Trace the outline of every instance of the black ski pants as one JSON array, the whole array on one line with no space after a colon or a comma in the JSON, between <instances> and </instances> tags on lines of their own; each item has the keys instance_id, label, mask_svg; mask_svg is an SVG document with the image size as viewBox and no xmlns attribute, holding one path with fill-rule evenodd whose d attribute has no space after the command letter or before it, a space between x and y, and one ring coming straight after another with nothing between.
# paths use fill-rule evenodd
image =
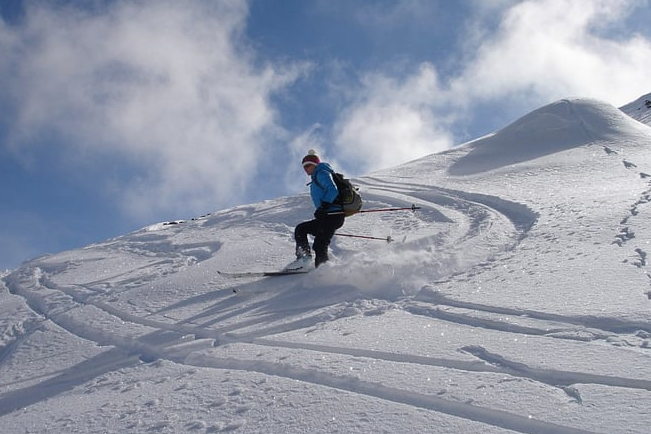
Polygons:
<instances>
[{"instance_id":1,"label":"black ski pants","mask_svg":"<svg viewBox=\"0 0 651 434\"><path fill-rule=\"evenodd\" d=\"M309 251L308 233L314 237L313 247L315 254L315 266L317 267L328 260L328 248L332 238L336 230L343 226L345 218L344 214L337 214L335 215L328 215L322 218L312 220L301 223L295 228L294 237L296 242L297 248Z\"/></svg>"}]
</instances>

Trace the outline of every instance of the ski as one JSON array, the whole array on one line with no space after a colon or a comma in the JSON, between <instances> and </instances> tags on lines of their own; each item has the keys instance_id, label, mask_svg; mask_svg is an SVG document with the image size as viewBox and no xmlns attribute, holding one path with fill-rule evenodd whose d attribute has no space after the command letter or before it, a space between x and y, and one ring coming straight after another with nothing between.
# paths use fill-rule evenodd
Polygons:
<instances>
[{"instance_id":1,"label":"ski","mask_svg":"<svg viewBox=\"0 0 651 434\"><path fill-rule=\"evenodd\" d=\"M305 274L309 272L309 270L289 270L269 271L237 272L224 272L218 270L218 273L222 276L228 278L246 278L265 277L284 276L298 274Z\"/></svg>"}]
</instances>

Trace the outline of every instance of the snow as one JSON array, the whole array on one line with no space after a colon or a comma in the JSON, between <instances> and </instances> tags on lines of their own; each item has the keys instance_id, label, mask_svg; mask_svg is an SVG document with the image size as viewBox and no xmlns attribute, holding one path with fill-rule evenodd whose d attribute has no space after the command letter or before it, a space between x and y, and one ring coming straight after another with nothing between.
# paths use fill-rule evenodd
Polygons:
<instances>
[{"instance_id":1,"label":"snow","mask_svg":"<svg viewBox=\"0 0 651 434\"><path fill-rule=\"evenodd\" d=\"M3 273L0 285L0 422L3 433L252 432L567 433L647 433L651 400L651 283L648 260L651 236L651 133L645 96L619 110L603 102L582 98L566 99L538 109L493 134L450 150L357 179L367 208L420 206L421 210L358 214L348 218L341 232L396 240L392 242L335 236L331 261L308 274L269 278L225 279L218 271L276 270L291 260L293 226L312 215L308 195L284 197L225 210L184 221L162 222L105 242L28 261L19 269Z\"/></svg>"}]
</instances>

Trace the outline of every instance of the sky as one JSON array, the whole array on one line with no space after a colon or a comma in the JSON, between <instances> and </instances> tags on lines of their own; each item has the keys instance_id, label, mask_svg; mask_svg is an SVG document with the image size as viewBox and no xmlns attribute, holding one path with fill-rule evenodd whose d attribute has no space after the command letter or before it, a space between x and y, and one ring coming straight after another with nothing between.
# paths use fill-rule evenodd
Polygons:
<instances>
[{"instance_id":1,"label":"sky","mask_svg":"<svg viewBox=\"0 0 651 434\"><path fill-rule=\"evenodd\" d=\"M467 0L458 2L419 0L344 1L259 0L41 1L0 0L0 244L0 269L17 267L25 259L102 241L160 221L188 219L233 206L307 191L299 161L309 148L317 149L322 158L350 176L363 175L453 147L499 129L532 110L562 98L577 96L593 97L619 107L651 91L648 76L651 59L651 2L647 0Z\"/></svg>"}]
</instances>

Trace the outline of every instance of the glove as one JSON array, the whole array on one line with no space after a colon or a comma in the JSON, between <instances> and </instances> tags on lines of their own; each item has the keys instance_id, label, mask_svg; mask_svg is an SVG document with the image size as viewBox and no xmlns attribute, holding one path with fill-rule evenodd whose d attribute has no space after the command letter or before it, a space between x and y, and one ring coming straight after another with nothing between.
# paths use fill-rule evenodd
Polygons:
<instances>
[{"instance_id":1,"label":"glove","mask_svg":"<svg viewBox=\"0 0 651 434\"><path fill-rule=\"evenodd\" d=\"M323 207L319 207L314 213L314 217L319 220L320 219L324 219L328 216L328 212Z\"/></svg>"}]
</instances>

